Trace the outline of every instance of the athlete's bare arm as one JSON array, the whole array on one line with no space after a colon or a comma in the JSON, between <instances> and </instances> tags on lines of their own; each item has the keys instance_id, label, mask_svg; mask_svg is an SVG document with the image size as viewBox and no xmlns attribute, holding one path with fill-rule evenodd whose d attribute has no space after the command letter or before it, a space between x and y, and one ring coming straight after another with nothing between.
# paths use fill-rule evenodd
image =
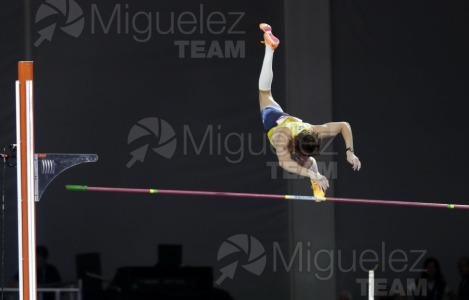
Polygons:
<instances>
[{"instance_id":1,"label":"athlete's bare arm","mask_svg":"<svg viewBox=\"0 0 469 300\"><path fill-rule=\"evenodd\" d=\"M349 150L346 151L347 161L352 165L354 170L360 170L361 166L361 163L357 156L355 156L353 148L353 137L351 127L349 123L345 122L332 122L321 125L312 125L314 131L320 134L320 138L331 137L335 136L340 133L343 137L345 144L345 148Z\"/></svg>"}]
</instances>

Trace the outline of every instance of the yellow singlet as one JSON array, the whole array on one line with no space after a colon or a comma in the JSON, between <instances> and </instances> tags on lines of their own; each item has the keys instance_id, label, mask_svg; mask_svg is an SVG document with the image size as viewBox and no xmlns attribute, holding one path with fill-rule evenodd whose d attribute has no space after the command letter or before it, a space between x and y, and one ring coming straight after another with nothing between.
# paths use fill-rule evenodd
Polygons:
<instances>
[{"instance_id":1,"label":"yellow singlet","mask_svg":"<svg viewBox=\"0 0 469 300\"><path fill-rule=\"evenodd\" d=\"M310 127L311 125L307 123L305 123L301 120L295 117L289 116L285 116L280 118L277 121L278 125L269 130L267 134L269 140L271 144L275 147L275 146L272 140L272 137L274 130L280 127L284 127L289 129L291 133L291 137L294 138L299 133L305 129Z\"/></svg>"}]
</instances>

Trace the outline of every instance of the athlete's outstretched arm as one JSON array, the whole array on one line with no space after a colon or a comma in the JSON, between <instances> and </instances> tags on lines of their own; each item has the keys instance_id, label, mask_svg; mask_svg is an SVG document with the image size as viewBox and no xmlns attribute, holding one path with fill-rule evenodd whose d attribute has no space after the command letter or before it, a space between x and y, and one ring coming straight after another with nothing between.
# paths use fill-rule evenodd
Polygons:
<instances>
[{"instance_id":1,"label":"athlete's outstretched arm","mask_svg":"<svg viewBox=\"0 0 469 300\"><path fill-rule=\"evenodd\" d=\"M352 165L354 170L360 170L361 166L361 163L357 156L354 153L353 141L353 137L351 127L349 123L345 122L332 122L321 125L314 126L314 130L319 133L321 138L335 136L340 133L343 137L345 144L347 160Z\"/></svg>"}]
</instances>

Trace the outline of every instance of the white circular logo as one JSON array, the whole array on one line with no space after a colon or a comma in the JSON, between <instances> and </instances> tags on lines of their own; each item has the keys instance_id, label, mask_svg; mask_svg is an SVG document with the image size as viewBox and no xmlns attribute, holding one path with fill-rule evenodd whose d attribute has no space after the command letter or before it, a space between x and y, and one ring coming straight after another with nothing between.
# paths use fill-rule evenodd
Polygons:
<instances>
[{"instance_id":1,"label":"white circular logo","mask_svg":"<svg viewBox=\"0 0 469 300\"><path fill-rule=\"evenodd\" d=\"M252 236L245 234L238 234L228 238L228 239L223 242L218 251L217 260L219 261L238 252L245 255L246 259L241 261L239 259L229 263L220 269L221 275L216 282L218 286L227 278L233 279L239 265L249 272L258 276L261 275L265 268L266 264L266 258L265 249L258 239Z\"/></svg>"},{"instance_id":2,"label":"white circular logo","mask_svg":"<svg viewBox=\"0 0 469 300\"><path fill-rule=\"evenodd\" d=\"M131 129L128 136L128 144L133 146L133 150L129 153L132 157L130 161L127 163L127 167L131 168L136 161L144 162L148 149L151 148L156 153L168 159L170 159L174 154L176 149L177 143L175 131L169 123L162 119L154 117L150 117L138 121Z\"/></svg>"},{"instance_id":3,"label":"white circular logo","mask_svg":"<svg viewBox=\"0 0 469 300\"><path fill-rule=\"evenodd\" d=\"M41 23L41 29L36 32L40 35L34 44L36 48L41 45L44 40L52 41L55 32L57 27L67 34L76 38L80 36L84 27L84 20L83 11L79 5L73 0L45 0L39 7L36 13L35 20L36 24ZM56 21L51 23L45 23L45 19L50 19ZM53 16L60 16L59 20L49 17Z\"/></svg>"}]
</instances>

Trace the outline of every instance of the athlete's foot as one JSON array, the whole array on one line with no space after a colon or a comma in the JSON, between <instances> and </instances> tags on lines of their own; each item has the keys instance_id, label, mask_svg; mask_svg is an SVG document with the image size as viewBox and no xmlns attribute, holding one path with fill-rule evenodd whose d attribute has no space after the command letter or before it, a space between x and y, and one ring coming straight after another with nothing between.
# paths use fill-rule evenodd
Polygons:
<instances>
[{"instance_id":1,"label":"athlete's foot","mask_svg":"<svg viewBox=\"0 0 469 300\"><path fill-rule=\"evenodd\" d=\"M270 25L265 23L261 23L259 26L260 28L264 33L264 41L261 43L264 43L269 46L274 50L277 48L280 42L278 38L273 35L271 26Z\"/></svg>"}]
</instances>

